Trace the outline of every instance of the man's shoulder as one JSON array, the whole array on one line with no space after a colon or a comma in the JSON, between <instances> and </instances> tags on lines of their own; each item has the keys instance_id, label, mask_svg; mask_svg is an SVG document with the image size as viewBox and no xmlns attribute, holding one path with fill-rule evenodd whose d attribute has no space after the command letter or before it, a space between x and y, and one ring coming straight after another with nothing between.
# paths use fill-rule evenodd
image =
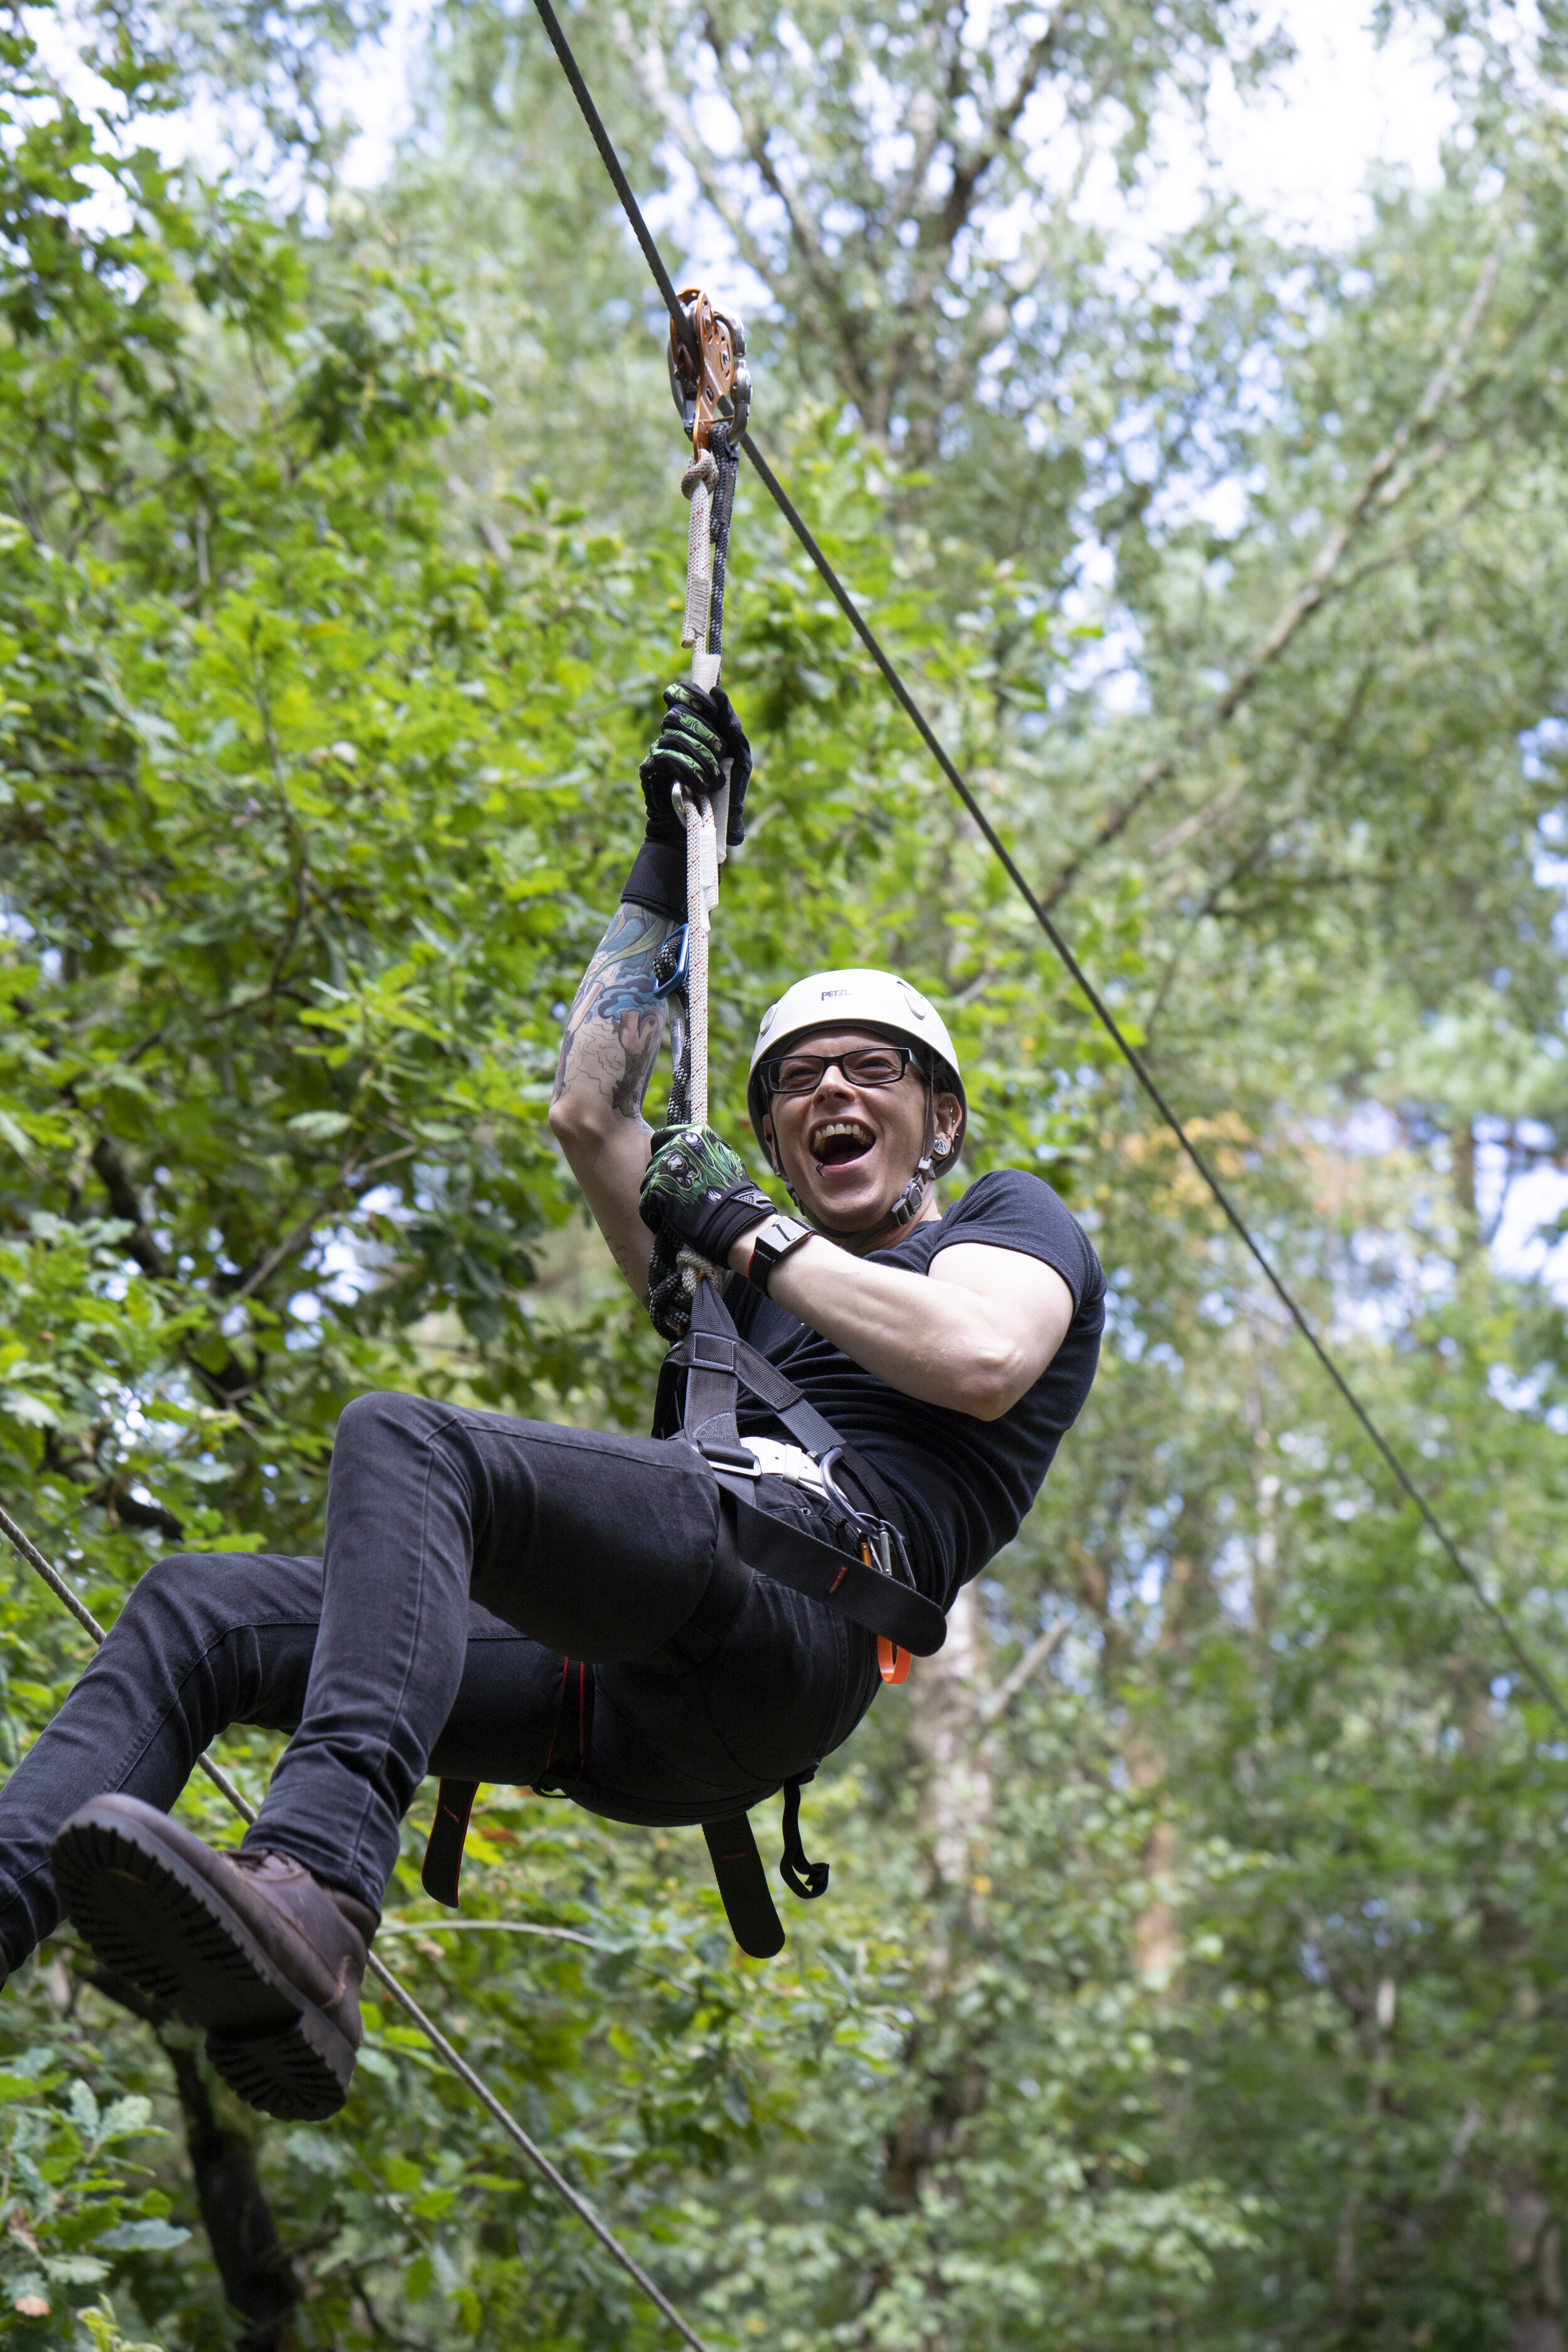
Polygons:
<instances>
[{"instance_id":1,"label":"man's shoulder","mask_svg":"<svg viewBox=\"0 0 1568 2352\"><path fill-rule=\"evenodd\" d=\"M1047 1181L1031 1171L1012 1167L1000 1167L987 1171L974 1179L947 1211L947 1215L1000 1198L1015 1198L1024 1201L1038 1201L1041 1196L1062 1206L1059 1197Z\"/></svg>"},{"instance_id":2,"label":"man's shoulder","mask_svg":"<svg viewBox=\"0 0 1568 2352\"><path fill-rule=\"evenodd\" d=\"M1045 1178L1031 1171L1010 1166L987 1171L976 1178L946 1211L942 1221L944 1227L1011 1213L1048 1222L1065 1221L1080 1233L1084 1230L1065 1202Z\"/></svg>"},{"instance_id":3,"label":"man's shoulder","mask_svg":"<svg viewBox=\"0 0 1568 2352\"><path fill-rule=\"evenodd\" d=\"M1103 1292L1103 1276L1089 1236L1058 1192L1045 1179L1026 1169L1003 1168L984 1172L946 1212L934 1234L933 1251L962 1242L993 1245L1037 1255L1064 1276L1080 1309L1097 1305Z\"/></svg>"}]
</instances>

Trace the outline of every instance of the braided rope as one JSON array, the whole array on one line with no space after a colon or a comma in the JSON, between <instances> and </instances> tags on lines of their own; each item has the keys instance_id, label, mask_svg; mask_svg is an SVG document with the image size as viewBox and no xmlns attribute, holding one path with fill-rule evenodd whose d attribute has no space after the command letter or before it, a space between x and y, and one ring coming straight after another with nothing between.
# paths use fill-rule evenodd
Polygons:
<instances>
[{"instance_id":1,"label":"braided rope","mask_svg":"<svg viewBox=\"0 0 1568 2352\"><path fill-rule=\"evenodd\" d=\"M687 989L688 1005L689 1118L695 1125L708 1124L708 1050L709 908L704 872L704 835L711 844L714 821L710 804L685 799L681 812L686 827L687 867L688 961Z\"/></svg>"}]
</instances>

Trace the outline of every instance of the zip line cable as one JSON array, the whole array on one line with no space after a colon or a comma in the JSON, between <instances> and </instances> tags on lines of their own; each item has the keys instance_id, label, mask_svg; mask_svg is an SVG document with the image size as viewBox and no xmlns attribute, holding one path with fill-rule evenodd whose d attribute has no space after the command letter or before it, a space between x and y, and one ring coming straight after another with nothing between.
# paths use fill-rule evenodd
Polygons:
<instances>
[{"instance_id":1,"label":"zip line cable","mask_svg":"<svg viewBox=\"0 0 1568 2352\"><path fill-rule=\"evenodd\" d=\"M1316 1331L1308 1316L1258 1241L1047 908L1040 901L749 431L741 440L745 455L904 711L1093 1013L1280 1302L1337 1391L1458 1574L1489 1618L1517 1665L1558 1717L1568 1725L1568 1703L1490 1594ZM685 321L680 300L550 0L533 2L662 299L678 328Z\"/></svg>"},{"instance_id":2,"label":"zip line cable","mask_svg":"<svg viewBox=\"0 0 1568 2352\"><path fill-rule=\"evenodd\" d=\"M373 1951L367 1955L367 1968L455 2074L480 2102L508 2137L695 2352L712 2352L582 2196L499 2100L416 2000ZM40 1578L99 1646L107 1639L104 1628L5 1510L0 1507L0 1530L22 1559ZM197 1759L200 1768L246 1822L255 1824L257 1813L230 1778L205 1754Z\"/></svg>"}]
</instances>

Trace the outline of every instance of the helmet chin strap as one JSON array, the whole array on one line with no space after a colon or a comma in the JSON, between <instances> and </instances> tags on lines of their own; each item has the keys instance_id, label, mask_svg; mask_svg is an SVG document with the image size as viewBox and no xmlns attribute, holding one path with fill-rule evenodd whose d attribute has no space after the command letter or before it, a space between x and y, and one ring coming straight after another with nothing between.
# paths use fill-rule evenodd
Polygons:
<instances>
[{"instance_id":1,"label":"helmet chin strap","mask_svg":"<svg viewBox=\"0 0 1568 2352\"><path fill-rule=\"evenodd\" d=\"M827 1237L845 1240L866 1241L910 1223L918 1216L933 1177L933 1159L945 1156L949 1147L946 1139L935 1132L934 1087L928 1075L924 1146L911 1175L882 1215L871 1223L852 1228L836 1227L818 1217L812 1220ZM775 1150L773 1156L775 1171L783 1177L793 1202L805 1213L805 1206L782 1164L782 1157Z\"/></svg>"}]
</instances>

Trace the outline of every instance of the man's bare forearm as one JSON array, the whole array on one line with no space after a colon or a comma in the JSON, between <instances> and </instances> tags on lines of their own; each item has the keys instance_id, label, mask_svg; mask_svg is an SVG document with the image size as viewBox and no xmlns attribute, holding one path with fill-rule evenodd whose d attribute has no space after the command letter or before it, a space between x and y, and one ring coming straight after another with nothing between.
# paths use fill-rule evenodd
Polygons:
<instances>
[{"instance_id":1,"label":"man's bare forearm","mask_svg":"<svg viewBox=\"0 0 1568 2352\"><path fill-rule=\"evenodd\" d=\"M939 1255L926 1274L856 1258L822 1235L792 1251L769 1278L768 1295L861 1366L907 1396L986 1420L998 1419L1039 1376L1060 1345L1075 1311L1072 1294L1058 1271L1033 1258L986 1244L958 1244ZM729 1254L737 1273L746 1272L758 1227L740 1237Z\"/></svg>"},{"instance_id":2,"label":"man's bare forearm","mask_svg":"<svg viewBox=\"0 0 1568 2352\"><path fill-rule=\"evenodd\" d=\"M565 1024L552 1102L552 1122L560 1132L568 1126L593 1129L614 1118L642 1124L642 1103L664 1032L664 1004L656 989L655 962L661 945L679 927L673 919L637 905L624 902L617 909L584 973Z\"/></svg>"},{"instance_id":3,"label":"man's bare forearm","mask_svg":"<svg viewBox=\"0 0 1568 2352\"><path fill-rule=\"evenodd\" d=\"M652 1237L638 1213L639 1187L648 1159L650 1130L643 1116L643 1100L658 1053L664 1027L664 1000L657 993L655 964L659 950L679 923L633 903L620 905L585 971L565 1024L549 1120L617 1265L636 1295L646 1299Z\"/></svg>"}]
</instances>

